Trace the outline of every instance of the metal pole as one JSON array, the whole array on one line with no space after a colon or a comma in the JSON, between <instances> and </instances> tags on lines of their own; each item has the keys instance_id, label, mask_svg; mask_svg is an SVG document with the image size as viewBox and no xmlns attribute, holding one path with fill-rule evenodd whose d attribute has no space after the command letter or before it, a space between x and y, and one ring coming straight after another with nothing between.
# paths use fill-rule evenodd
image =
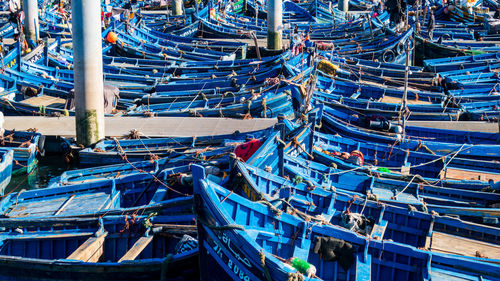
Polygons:
<instances>
[{"instance_id":1,"label":"metal pole","mask_svg":"<svg viewBox=\"0 0 500 281\"><path fill-rule=\"evenodd\" d=\"M24 32L27 40L31 39L35 42L38 40L39 36L38 32L39 30L38 8L37 4L37 0L23 0L23 10L25 15L24 24Z\"/></svg>"},{"instance_id":2,"label":"metal pole","mask_svg":"<svg viewBox=\"0 0 500 281\"><path fill-rule=\"evenodd\" d=\"M102 47L101 30L101 18L100 20L101 8L100 1L76 0L72 0L72 22L74 69L75 105L76 116L76 134L78 143L87 146L105 137L104 116L103 77Z\"/></svg>"},{"instance_id":3,"label":"metal pole","mask_svg":"<svg viewBox=\"0 0 500 281\"><path fill-rule=\"evenodd\" d=\"M179 16L183 14L183 0L174 0L173 3L174 4L173 11L173 15L175 16Z\"/></svg>"},{"instance_id":4,"label":"metal pole","mask_svg":"<svg viewBox=\"0 0 500 281\"><path fill-rule=\"evenodd\" d=\"M283 27L282 22L282 0L268 0L268 11L267 22L268 26L267 27L268 31L267 38L267 45L268 49L275 50L282 50L282 31Z\"/></svg>"}]
</instances>

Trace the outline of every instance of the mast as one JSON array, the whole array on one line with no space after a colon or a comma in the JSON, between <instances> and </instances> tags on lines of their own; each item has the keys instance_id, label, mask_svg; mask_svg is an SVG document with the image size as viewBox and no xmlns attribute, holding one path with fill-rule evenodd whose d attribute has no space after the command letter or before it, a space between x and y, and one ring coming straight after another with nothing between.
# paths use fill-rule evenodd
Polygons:
<instances>
[{"instance_id":1,"label":"mast","mask_svg":"<svg viewBox=\"0 0 500 281\"><path fill-rule=\"evenodd\" d=\"M401 113L403 129L402 136L402 140L404 140L406 136L406 124L407 102L408 81L409 69L409 55L410 50L409 49L410 39L409 37L406 41L405 48L406 59L405 60L405 80L403 97L402 106L402 115ZM405 30L408 30L409 26L408 25L408 5L406 5Z\"/></svg>"}]
</instances>

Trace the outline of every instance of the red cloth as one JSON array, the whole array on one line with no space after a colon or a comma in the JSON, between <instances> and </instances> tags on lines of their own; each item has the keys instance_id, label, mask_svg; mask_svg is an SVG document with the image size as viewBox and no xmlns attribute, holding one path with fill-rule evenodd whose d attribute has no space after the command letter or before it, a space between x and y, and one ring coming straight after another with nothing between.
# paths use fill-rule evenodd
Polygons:
<instances>
[{"instance_id":1,"label":"red cloth","mask_svg":"<svg viewBox=\"0 0 500 281\"><path fill-rule=\"evenodd\" d=\"M235 153L237 157L241 158L245 162L259 149L262 144L262 142L258 139L254 139L252 140L247 142L240 145L236 147L234 153Z\"/></svg>"}]
</instances>

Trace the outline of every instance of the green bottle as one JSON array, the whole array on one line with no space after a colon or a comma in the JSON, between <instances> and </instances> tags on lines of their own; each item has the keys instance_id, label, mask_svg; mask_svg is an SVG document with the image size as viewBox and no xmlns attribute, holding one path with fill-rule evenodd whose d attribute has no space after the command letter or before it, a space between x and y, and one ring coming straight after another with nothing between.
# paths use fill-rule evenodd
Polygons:
<instances>
[{"instance_id":1,"label":"green bottle","mask_svg":"<svg viewBox=\"0 0 500 281\"><path fill-rule=\"evenodd\" d=\"M303 274L306 274L307 270L311 267L311 264L305 261L295 257L295 258L292 259L291 263L292 267L293 267Z\"/></svg>"}]
</instances>

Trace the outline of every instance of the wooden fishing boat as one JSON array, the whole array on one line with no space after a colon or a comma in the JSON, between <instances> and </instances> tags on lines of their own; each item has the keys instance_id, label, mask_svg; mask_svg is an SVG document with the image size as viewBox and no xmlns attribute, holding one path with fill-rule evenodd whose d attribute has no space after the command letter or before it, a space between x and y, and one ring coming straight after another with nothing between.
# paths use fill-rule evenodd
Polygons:
<instances>
[{"instance_id":1,"label":"wooden fishing boat","mask_svg":"<svg viewBox=\"0 0 500 281\"><path fill-rule=\"evenodd\" d=\"M180 174L186 174L190 172L189 166L179 166L174 168L170 168L152 173L141 172L110 179L90 180L85 180L71 184L42 189L12 193L1 200L0 207L3 218L34 218L69 217L98 216L102 214L111 214L116 213L131 214L143 208L158 208L165 205L175 205L169 200L181 197L185 197L192 193L192 187L175 179ZM177 210L179 214L187 211L180 206Z\"/></svg>"},{"instance_id":2,"label":"wooden fishing boat","mask_svg":"<svg viewBox=\"0 0 500 281\"><path fill-rule=\"evenodd\" d=\"M441 72L476 67L488 65L492 63L496 63L500 61L500 53L487 53L489 54L484 54L472 56L464 56L454 57L435 59L429 59L424 61L424 67L429 70L435 72Z\"/></svg>"},{"instance_id":3,"label":"wooden fishing boat","mask_svg":"<svg viewBox=\"0 0 500 281\"><path fill-rule=\"evenodd\" d=\"M291 1L283 1L283 18L285 22L316 22L316 20L311 14L299 5ZM267 19L267 13L266 4L262 5L262 3L257 4L256 1L247 0L245 4L246 8L246 15L253 17L257 17L260 19Z\"/></svg>"},{"instance_id":4,"label":"wooden fishing boat","mask_svg":"<svg viewBox=\"0 0 500 281\"><path fill-rule=\"evenodd\" d=\"M372 199L390 204L406 207L411 205L423 210L432 210L436 205L443 214L446 214L448 205L450 214L459 215L465 219L473 221L497 223L498 212L497 208L488 209L489 206L493 206L500 198L483 190L499 188L489 182L454 180L442 180L432 183L426 180L422 180L417 176L412 176L381 170L372 171L364 174L366 167L356 166L345 169L338 169L336 164L326 166L314 161L302 159L298 155L313 157L319 161L329 156L316 153L302 154L291 151L287 154L277 144L276 136L271 136L247 162L251 165L282 176L287 176L295 182L307 182L312 187L319 186L328 190L337 189L343 192L354 193L358 196L368 196ZM307 143L310 138L304 131L301 136L300 146L304 149L311 146ZM299 146L299 138L294 146ZM460 211L460 206L468 209Z\"/></svg>"},{"instance_id":5,"label":"wooden fishing boat","mask_svg":"<svg viewBox=\"0 0 500 281\"><path fill-rule=\"evenodd\" d=\"M104 140L99 142L92 148L87 148L79 151L80 166L95 166L147 160L152 162L160 157L169 157L176 160L181 160L183 155L186 161L196 161L196 159L203 159L204 156L215 156L233 150L235 146L241 144L248 138L258 138L265 137L269 130L256 131L245 133L235 132L234 134L213 136L191 137L161 138L121 140Z\"/></svg>"},{"instance_id":6,"label":"wooden fishing boat","mask_svg":"<svg viewBox=\"0 0 500 281\"><path fill-rule=\"evenodd\" d=\"M346 57L333 56L333 57L325 52L324 54L334 65L338 65L340 70L345 70L336 72L336 76L359 82L364 81L368 81L386 86L401 87L405 82L406 73L404 68L401 68L401 64L392 63L374 62L370 60L365 60L353 57L344 58ZM410 71L408 74L408 87L413 90L434 91L432 92L443 91L438 82L436 84L436 73L424 71L421 67L410 67ZM399 50L398 54L404 54L404 51Z\"/></svg>"},{"instance_id":7,"label":"wooden fishing boat","mask_svg":"<svg viewBox=\"0 0 500 281\"><path fill-rule=\"evenodd\" d=\"M196 242L196 229L191 220L180 216L152 216L109 216L99 219L66 219L22 220L4 219L0 220L2 243L0 250L0 278L7 280L15 276L24 280L64 280L68 278L84 280L194 280L198 275L198 260ZM182 242L183 234L190 236Z\"/></svg>"},{"instance_id":8,"label":"wooden fishing boat","mask_svg":"<svg viewBox=\"0 0 500 281\"><path fill-rule=\"evenodd\" d=\"M166 40L163 40L156 37L148 36L146 32L140 33L140 37L127 36L127 33L117 28L110 30L118 34L118 41L114 46L128 56L153 59L164 59L168 57L178 60L186 60L197 61L207 59L217 60L220 59L230 59L230 55L226 53L208 50L209 49L200 49L198 50L193 47L181 45L177 45L172 43L166 44ZM134 29L135 32L139 32L139 29ZM145 41L146 38L149 41Z\"/></svg>"},{"instance_id":9,"label":"wooden fishing boat","mask_svg":"<svg viewBox=\"0 0 500 281\"><path fill-rule=\"evenodd\" d=\"M264 20L255 20L254 18L237 15L232 15L228 13L224 16L216 13L215 16L211 15L208 8L204 8L196 15L201 24L200 33L204 38L245 38L248 36L240 31L255 31L257 38L264 38L266 35L266 25ZM333 39L344 37L346 33L365 32L369 29L369 23L363 19L359 19L354 21L340 24L326 23L296 23L298 29L302 32L310 29L310 39L324 40ZM387 13L384 13L372 20L372 24L375 26L388 21L389 17ZM292 28L282 30L284 34L291 35Z\"/></svg>"},{"instance_id":10,"label":"wooden fishing boat","mask_svg":"<svg viewBox=\"0 0 500 281\"><path fill-rule=\"evenodd\" d=\"M467 103L463 102L460 105L463 109L466 115L469 120L479 120L484 121L482 120L491 121L498 120L500 112L500 98L496 101L486 101L480 102L476 101Z\"/></svg>"},{"instance_id":11,"label":"wooden fishing boat","mask_svg":"<svg viewBox=\"0 0 500 281\"><path fill-rule=\"evenodd\" d=\"M155 116L181 116L204 117L212 117L247 118L254 117L273 118L279 115L293 116L292 106L287 88L281 88L276 90L271 90L256 97L255 95L247 96L243 96L235 103L235 97L229 97L224 99L218 98L212 100L212 102L204 100L201 101L181 102L162 104L146 105L136 108L132 111L129 111L128 115L143 115L151 113Z\"/></svg>"},{"instance_id":12,"label":"wooden fishing boat","mask_svg":"<svg viewBox=\"0 0 500 281\"><path fill-rule=\"evenodd\" d=\"M326 160L326 166L335 163L339 167L350 169L354 168L354 165L348 163L339 157L342 152L349 153L356 150L361 152L363 156L363 165L373 165L373 167L391 167L401 172L406 169L408 169L409 174L426 177L428 181L435 181L431 179L465 180L481 178L485 181L493 180L498 182L498 171L500 171L500 164L493 161L488 161L474 160L457 157L453 157L449 155L444 157L425 152L420 152L405 150L395 147L380 145L375 143L358 141L343 137L314 132L314 143L313 152L322 157L315 157L315 160L320 161ZM472 178L460 177L466 174Z\"/></svg>"},{"instance_id":13,"label":"wooden fishing boat","mask_svg":"<svg viewBox=\"0 0 500 281\"><path fill-rule=\"evenodd\" d=\"M477 251L483 251L482 254L495 262L499 259L498 252L498 241L495 237L498 233L498 228L475 224L448 217L444 217L434 214L429 214L414 210L409 212L407 208L396 207L389 204L383 205L378 202L346 193L339 190L332 191L319 188L312 189L306 182L297 183L248 165L239 161L237 165L240 177L231 185L232 189L252 201L267 200L282 211L300 216L301 212L328 222L371 237L372 239L385 240L389 239L397 242L437 252L450 253L477 258ZM462 241L452 247L442 247L453 241ZM471 234L476 231L483 234ZM462 244L467 242L467 246Z\"/></svg>"},{"instance_id":14,"label":"wooden fishing boat","mask_svg":"<svg viewBox=\"0 0 500 281\"><path fill-rule=\"evenodd\" d=\"M380 61L387 63L403 63L406 57L403 46L408 43L412 42L410 38L413 33L413 29L411 28L399 35L385 34L377 38L373 38L373 31L369 34L364 35L367 37L372 39L365 43L361 42L355 39L353 44L351 41L345 42L340 42L337 40L316 43L319 48L321 44L329 43L335 47L323 53L329 53L332 55L354 57L362 59L368 59ZM413 51L413 47L412 44L409 48Z\"/></svg>"},{"instance_id":15,"label":"wooden fishing boat","mask_svg":"<svg viewBox=\"0 0 500 281\"><path fill-rule=\"evenodd\" d=\"M464 103L471 102L493 101L498 100L498 87L496 86L486 85L485 87L481 87L479 84L477 88L460 89L454 90L449 90L448 92L451 98Z\"/></svg>"},{"instance_id":16,"label":"wooden fishing boat","mask_svg":"<svg viewBox=\"0 0 500 281\"><path fill-rule=\"evenodd\" d=\"M68 185L74 185L103 180L114 179L126 176L133 174L148 173L153 175L167 168L182 166L197 163L203 165L220 166L229 162L229 158L218 155L213 155L211 160L209 161L199 157L198 158L172 159L167 157L158 159L133 162L79 169L65 171L59 176L51 179L46 187L60 187Z\"/></svg>"},{"instance_id":17,"label":"wooden fishing boat","mask_svg":"<svg viewBox=\"0 0 500 281\"><path fill-rule=\"evenodd\" d=\"M324 73L318 72L316 85L319 91L328 92L345 97L349 97L359 99L373 100L388 103L401 103L403 98L404 92L401 88L387 85L379 84L364 80L362 76L356 82L349 79L344 79L341 77L333 79ZM441 104L446 97L444 94L437 92L423 91L415 89L408 89L407 94L407 104L418 104L422 105Z\"/></svg>"},{"instance_id":18,"label":"wooden fishing boat","mask_svg":"<svg viewBox=\"0 0 500 281\"><path fill-rule=\"evenodd\" d=\"M0 28L0 37L7 38L8 38L14 35L15 31L16 28L17 30L17 26L10 22L6 22L8 23L4 23Z\"/></svg>"},{"instance_id":19,"label":"wooden fishing boat","mask_svg":"<svg viewBox=\"0 0 500 281\"><path fill-rule=\"evenodd\" d=\"M235 102L239 102L243 98L250 95L253 97L259 93L267 92L273 89L281 86L285 86L284 83L269 85L265 80L263 84L250 85L246 85L243 87L238 87L238 85L233 85L236 87L213 88L198 90L194 90L178 91L174 90L166 92L157 92L145 95L139 94L141 101L140 100L141 105L156 104L162 104L180 102L186 102L216 99L222 100L225 98L231 97ZM133 93L126 93L126 95L132 95L137 98L139 98Z\"/></svg>"},{"instance_id":20,"label":"wooden fishing boat","mask_svg":"<svg viewBox=\"0 0 500 281\"><path fill-rule=\"evenodd\" d=\"M10 130L6 130L0 142L1 147L13 150L13 161L12 172L17 174L20 173L26 173L30 174L35 167L36 163L36 157L37 153L44 154L44 146L45 138L40 133Z\"/></svg>"},{"instance_id":21,"label":"wooden fishing boat","mask_svg":"<svg viewBox=\"0 0 500 281\"><path fill-rule=\"evenodd\" d=\"M389 120L397 120L401 118L401 104L397 103L391 103L381 102L359 99L345 98L340 96L318 93L314 93L314 100L318 103L324 104L331 108L344 113L349 114L355 113L365 116L375 116ZM411 112L407 120L445 121L458 121L466 110L443 106L442 104L409 104L407 108Z\"/></svg>"},{"instance_id":22,"label":"wooden fishing boat","mask_svg":"<svg viewBox=\"0 0 500 281\"><path fill-rule=\"evenodd\" d=\"M408 126L406 132L407 136L406 140L398 139L397 134L382 132L375 130L367 130L352 124L345 122L351 119L350 115L344 115L339 119L340 115L329 109L324 108L328 113L323 115L323 125L328 131L359 140L364 140L377 143L393 144L396 143L400 148L414 150L419 150L424 145L431 151L439 155L454 153L458 156L465 157L472 157L478 159L491 159L499 156L497 141L498 134L490 133L476 133L472 134L465 131L445 130ZM333 112L333 115L328 114Z\"/></svg>"},{"instance_id":23,"label":"wooden fishing boat","mask_svg":"<svg viewBox=\"0 0 500 281\"><path fill-rule=\"evenodd\" d=\"M14 151L11 149L6 148L8 149L1 148L0 151L0 195L4 194L6 188L10 182L12 173L13 165L13 157Z\"/></svg>"},{"instance_id":24,"label":"wooden fishing boat","mask_svg":"<svg viewBox=\"0 0 500 281\"><path fill-rule=\"evenodd\" d=\"M471 50L455 48L451 46L442 45L424 38L418 35L415 35L416 58L417 62L422 61L424 57L427 58L441 58L461 56L472 55L480 55L486 53L480 50Z\"/></svg>"},{"instance_id":25,"label":"wooden fishing boat","mask_svg":"<svg viewBox=\"0 0 500 281\"><path fill-rule=\"evenodd\" d=\"M186 38L190 36L171 34L173 33L166 33L153 30L143 25L139 26L135 25L135 29L129 29L129 34L133 31L133 35L137 38L147 40L152 43L160 44L162 46L174 46L181 49L183 52L188 51L212 53L220 52L223 55L229 55L234 53L236 55L235 59L245 59L248 48L247 43L242 43L226 41L216 41L190 38ZM194 25L184 27L187 31L178 30L177 33L191 33ZM197 32L199 23L199 22L195 22Z\"/></svg>"},{"instance_id":26,"label":"wooden fishing boat","mask_svg":"<svg viewBox=\"0 0 500 281\"><path fill-rule=\"evenodd\" d=\"M276 213L276 209L260 203L252 202L203 178L203 170L196 167L192 170L198 180L195 184L196 204L196 212L199 217L198 231L201 279L208 280L224 277L232 279L241 278L254 279L287 280L291 277L307 280L349 280L353 279L390 280L402 277L406 280L420 280L424 278L452 278L457 275L473 278L480 276L487 278L496 278L498 266L466 258L462 258L447 254L433 253L391 241L370 240L366 237L341 228L318 224L311 220L304 220L282 212ZM322 251L323 243L340 243L339 250L344 246L350 248L348 252L338 251L334 258L330 258ZM307 264L305 268L299 267L303 274L290 265L299 262ZM307 270L312 264L316 269L314 274Z\"/></svg>"}]
</instances>

